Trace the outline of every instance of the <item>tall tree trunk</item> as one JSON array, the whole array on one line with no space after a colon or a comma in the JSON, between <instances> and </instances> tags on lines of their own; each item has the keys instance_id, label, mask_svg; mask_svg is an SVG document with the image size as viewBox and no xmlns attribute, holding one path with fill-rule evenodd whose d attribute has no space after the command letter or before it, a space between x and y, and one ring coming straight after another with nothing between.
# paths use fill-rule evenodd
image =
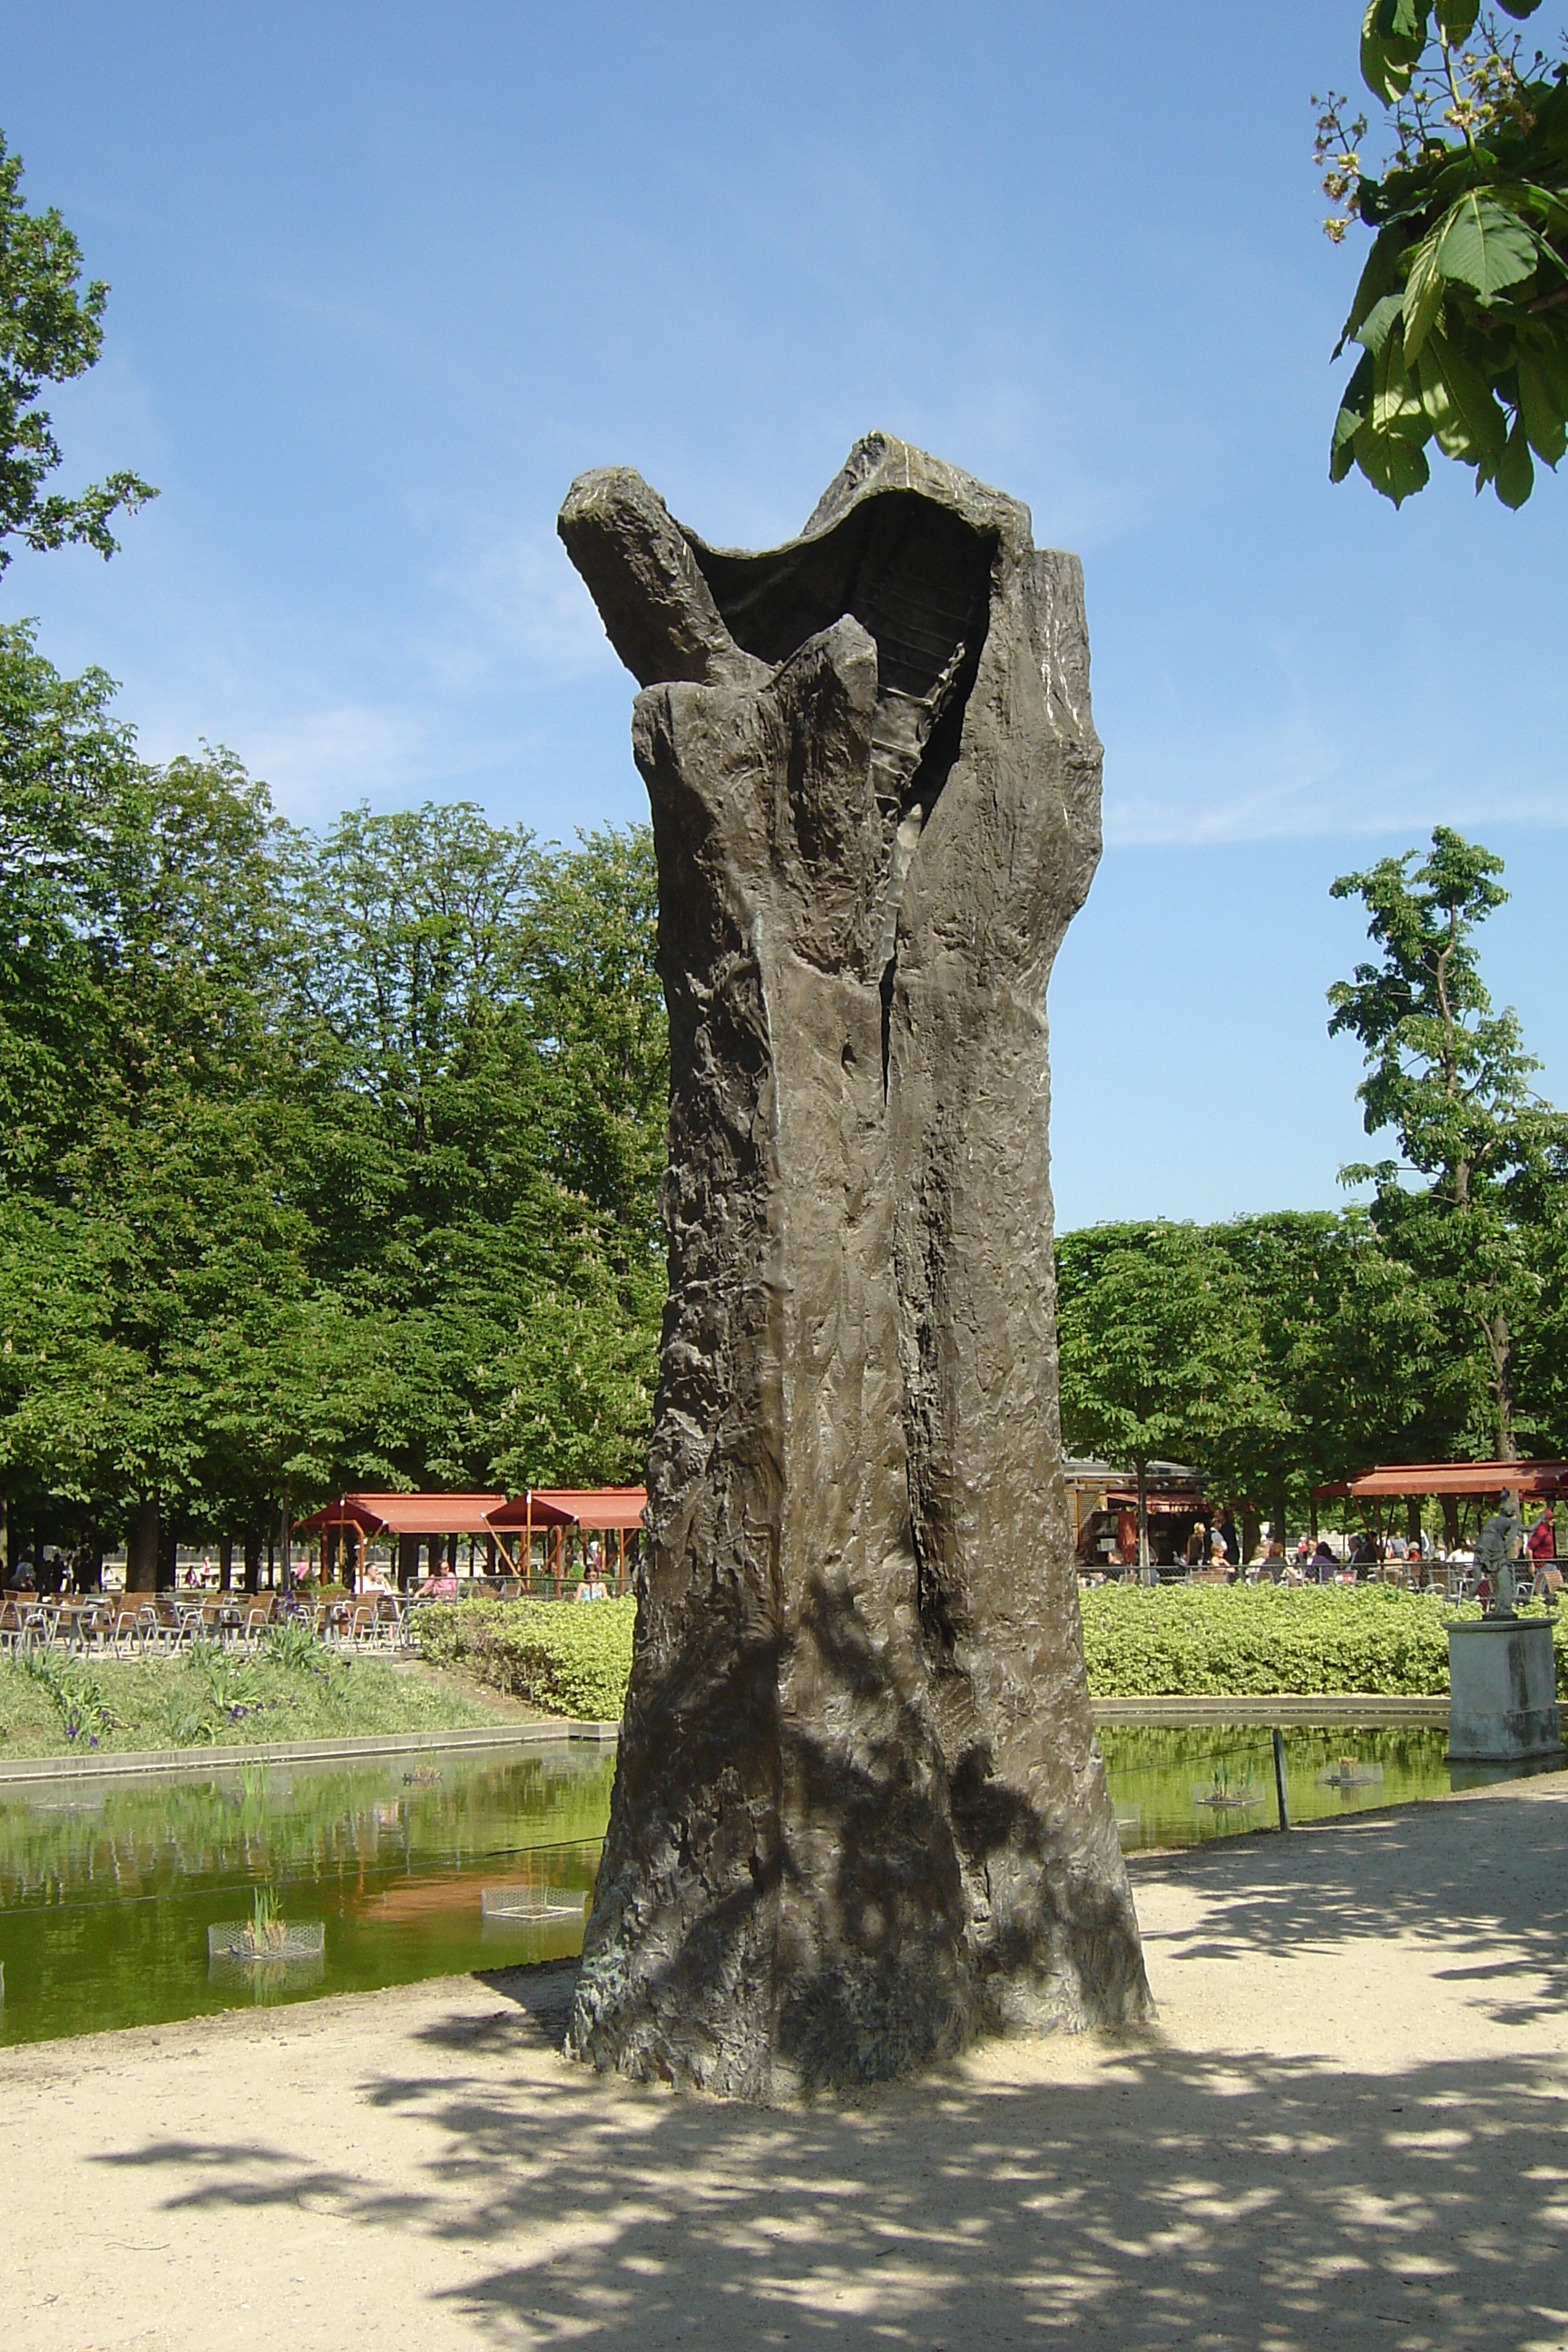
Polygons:
<instances>
[{"instance_id":1,"label":"tall tree trunk","mask_svg":"<svg viewBox=\"0 0 1568 2352\"><path fill-rule=\"evenodd\" d=\"M137 1592L154 1592L157 1588L157 1570L160 1544L160 1512L155 1496L141 1501L127 1528L127 1557L126 1591Z\"/></svg>"},{"instance_id":2,"label":"tall tree trunk","mask_svg":"<svg viewBox=\"0 0 1568 2352\"><path fill-rule=\"evenodd\" d=\"M246 1528L243 1541L244 1574L244 1589L248 1595L256 1595L259 1592L262 1543L260 1528L253 1525Z\"/></svg>"},{"instance_id":3,"label":"tall tree trunk","mask_svg":"<svg viewBox=\"0 0 1568 2352\"><path fill-rule=\"evenodd\" d=\"M1497 1460L1511 1462L1518 1459L1514 1429L1515 1403L1513 1378L1514 1365L1514 1345L1507 1314L1500 1309L1492 1318L1489 1330L1494 1362L1494 1395L1498 1444Z\"/></svg>"},{"instance_id":4,"label":"tall tree trunk","mask_svg":"<svg viewBox=\"0 0 1568 2352\"><path fill-rule=\"evenodd\" d=\"M1147 1460L1140 1455L1135 1464L1138 1487L1137 1517L1138 1552L1141 1580L1147 1584L1158 1582L1157 1575L1152 1569L1148 1527L1147 1489Z\"/></svg>"},{"instance_id":5,"label":"tall tree trunk","mask_svg":"<svg viewBox=\"0 0 1568 2352\"><path fill-rule=\"evenodd\" d=\"M621 470L584 478L567 500L560 530L639 680L633 745L652 801L671 1065L670 1285L648 1475L650 1550L606 1840L575 1990L571 2046L599 2067L752 2097L894 2073L957 2047L981 2028L1126 2023L1150 2009L1134 1916L1089 1707L1060 1450L1047 1161L1047 975L1099 852L1098 745L1089 721L1080 577L1071 558L1034 552L1024 510L897 443L862 443L799 543L742 565L745 604L770 581L765 656L734 641L690 543L645 484Z\"/></svg>"},{"instance_id":6,"label":"tall tree trunk","mask_svg":"<svg viewBox=\"0 0 1568 2352\"><path fill-rule=\"evenodd\" d=\"M226 1593L231 1592L234 1548L232 1535L226 1532L220 1539L219 1553L219 1591Z\"/></svg>"},{"instance_id":7,"label":"tall tree trunk","mask_svg":"<svg viewBox=\"0 0 1568 2352\"><path fill-rule=\"evenodd\" d=\"M399 1535L397 1538L397 1579L400 1589L407 1591L418 1580L419 1568L419 1540L416 1536Z\"/></svg>"},{"instance_id":8,"label":"tall tree trunk","mask_svg":"<svg viewBox=\"0 0 1568 2352\"><path fill-rule=\"evenodd\" d=\"M1408 1543L1419 1542L1422 1538L1422 1502L1420 1496L1411 1496L1406 1499L1406 1539Z\"/></svg>"},{"instance_id":9,"label":"tall tree trunk","mask_svg":"<svg viewBox=\"0 0 1568 2352\"><path fill-rule=\"evenodd\" d=\"M177 1582L177 1559L178 1528L172 1516L165 1516L160 1525L156 1556L157 1567L156 1586L159 1591L174 1590Z\"/></svg>"},{"instance_id":10,"label":"tall tree trunk","mask_svg":"<svg viewBox=\"0 0 1568 2352\"><path fill-rule=\"evenodd\" d=\"M1244 1571L1257 1553L1261 1538L1261 1524L1259 1513L1254 1504L1245 1501L1240 1506L1241 1539L1239 1567Z\"/></svg>"}]
</instances>

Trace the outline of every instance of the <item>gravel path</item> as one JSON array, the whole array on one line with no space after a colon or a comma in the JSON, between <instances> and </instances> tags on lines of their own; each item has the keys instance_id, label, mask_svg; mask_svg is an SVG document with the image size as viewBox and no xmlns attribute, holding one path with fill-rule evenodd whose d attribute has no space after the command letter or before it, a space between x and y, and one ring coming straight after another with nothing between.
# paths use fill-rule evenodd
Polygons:
<instances>
[{"instance_id":1,"label":"gravel path","mask_svg":"<svg viewBox=\"0 0 1568 2352\"><path fill-rule=\"evenodd\" d=\"M862 2342L950 2352L1009 2346L1262 2347L1270 2352L1342 2342L1489 2350L1568 2346L1568 1774L1291 1835L1250 1837L1133 1865L1161 2028L1147 2039L996 2044L925 2084L786 2115L702 2105L590 2077L557 2056L570 1971L467 1979L0 2053L0 2167L5 2186L0 2315L8 2352L105 2352L111 2347L327 2348L584 2347L594 2352Z\"/></svg>"}]
</instances>

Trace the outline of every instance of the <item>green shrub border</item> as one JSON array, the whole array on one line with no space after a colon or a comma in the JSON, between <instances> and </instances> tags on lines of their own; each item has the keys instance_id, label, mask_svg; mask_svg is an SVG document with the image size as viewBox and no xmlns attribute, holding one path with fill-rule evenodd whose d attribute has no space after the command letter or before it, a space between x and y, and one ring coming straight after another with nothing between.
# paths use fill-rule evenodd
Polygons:
<instances>
[{"instance_id":1,"label":"green shrub border","mask_svg":"<svg viewBox=\"0 0 1568 2352\"><path fill-rule=\"evenodd\" d=\"M1326 1588L1105 1585L1082 1593L1085 1656L1091 1696L1100 1698L1301 1696L1446 1696L1448 1689L1447 1608L1437 1601L1392 1587ZM463 1664L481 1679L550 1713L575 1719L619 1720L630 1672L636 1603L629 1598L586 1605L487 1600L422 1605L411 1619L417 1647L433 1664ZM1558 1694L1568 1698L1568 1633L1561 1615L1554 1627Z\"/></svg>"},{"instance_id":2,"label":"green shrub border","mask_svg":"<svg viewBox=\"0 0 1568 2352\"><path fill-rule=\"evenodd\" d=\"M421 1604L409 1613L413 1638L421 1654L433 1664L463 1665L485 1682L550 1713L578 1720L618 1721L623 1712L631 1664L637 1602L630 1597L584 1604L489 1599Z\"/></svg>"},{"instance_id":3,"label":"green shrub border","mask_svg":"<svg viewBox=\"0 0 1568 2352\"><path fill-rule=\"evenodd\" d=\"M1085 1654L1090 1694L1102 1698L1342 1695L1446 1696L1448 1690L1447 1609L1437 1600L1393 1587L1297 1588L1103 1585L1082 1593ZM1568 1696L1568 1643L1561 1616L1554 1628L1558 1692ZM1479 1615L1473 1603L1460 1613Z\"/></svg>"}]
</instances>

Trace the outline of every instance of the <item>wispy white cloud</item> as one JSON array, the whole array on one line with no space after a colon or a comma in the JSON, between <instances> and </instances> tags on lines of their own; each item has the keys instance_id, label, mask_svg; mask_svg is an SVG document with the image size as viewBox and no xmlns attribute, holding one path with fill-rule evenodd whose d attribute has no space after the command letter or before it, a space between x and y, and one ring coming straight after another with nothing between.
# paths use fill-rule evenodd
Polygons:
<instances>
[{"instance_id":1,"label":"wispy white cloud","mask_svg":"<svg viewBox=\"0 0 1568 2352\"><path fill-rule=\"evenodd\" d=\"M1157 740L1123 733L1107 755L1105 838L1116 845L1185 845L1428 830L1435 822L1464 826L1491 822L1568 826L1568 763L1555 746L1542 745L1539 761L1515 742L1501 771L1484 741L1458 735L1415 742L1367 741L1299 709L1194 741L1189 733Z\"/></svg>"},{"instance_id":2,"label":"wispy white cloud","mask_svg":"<svg viewBox=\"0 0 1568 2352\"><path fill-rule=\"evenodd\" d=\"M504 668L521 689L573 680L598 667L618 668L594 605L553 533L485 534L467 533L454 554L436 571L432 582L451 616L426 639L423 651L434 680L450 688L464 688L492 670Z\"/></svg>"},{"instance_id":3,"label":"wispy white cloud","mask_svg":"<svg viewBox=\"0 0 1568 2352\"><path fill-rule=\"evenodd\" d=\"M417 788L431 767L426 726L409 711L395 707L346 702L285 719L263 719L246 736L247 764L268 782L277 807L299 823L323 823L344 805L364 798L380 803Z\"/></svg>"}]
</instances>

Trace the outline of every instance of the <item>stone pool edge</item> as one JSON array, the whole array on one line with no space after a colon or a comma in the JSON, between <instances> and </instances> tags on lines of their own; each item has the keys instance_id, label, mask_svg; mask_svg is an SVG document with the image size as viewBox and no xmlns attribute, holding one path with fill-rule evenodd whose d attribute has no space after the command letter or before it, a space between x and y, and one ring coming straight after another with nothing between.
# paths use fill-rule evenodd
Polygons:
<instances>
[{"instance_id":1,"label":"stone pool edge","mask_svg":"<svg viewBox=\"0 0 1568 2352\"><path fill-rule=\"evenodd\" d=\"M44 1779L93 1780L188 1773L194 1776L255 1764L341 1761L437 1749L457 1750L550 1745L562 1741L614 1744L618 1738L618 1723L560 1719L532 1723L398 1734L360 1735L333 1739L149 1750L0 1760L0 1788ZM1447 1695L1284 1694L1240 1696L1202 1696L1098 1699L1090 1702L1095 1727L1199 1727L1216 1725L1384 1728L1423 1725L1447 1728L1449 1708Z\"/></svg>"},{"instance_id":2,"label":"stone pool edge","mask_svg":"<svg viewBox=\"0 0 1568 2352\"><path fill-rule=\"evenodd\" d=\"M1096 1728L1127 1725L1146 1727L1197 1727L1232 1726L1323 1728L1345 1727L1375 1729L1426 1726L1447 1728L1449 1714L1448 1695L1403 1696L1340 1693L1226 1696L1201 1695L1091 1700L1091 1712Z\"/></svg>"},{"instance_id":3,"label":"stone pool edge","mask_svg":"<svg viewBox=\"0 0 1568 2352\"><path fill-rule=\"evenodd\" d=\"M433 1750L466 1750L555 1745L564 1741L612 1746L619 1739L617 1723L561 1719L544 1722L398 1734L364 1735L316 1740L132 1751L110 1755L68 1755L0 1761L0 1789L45 1779L100 1780L187 1774L198 1778L217 1769L243 1769L246 1765L344 1761Z\"/></svg>"}]
</instances>

